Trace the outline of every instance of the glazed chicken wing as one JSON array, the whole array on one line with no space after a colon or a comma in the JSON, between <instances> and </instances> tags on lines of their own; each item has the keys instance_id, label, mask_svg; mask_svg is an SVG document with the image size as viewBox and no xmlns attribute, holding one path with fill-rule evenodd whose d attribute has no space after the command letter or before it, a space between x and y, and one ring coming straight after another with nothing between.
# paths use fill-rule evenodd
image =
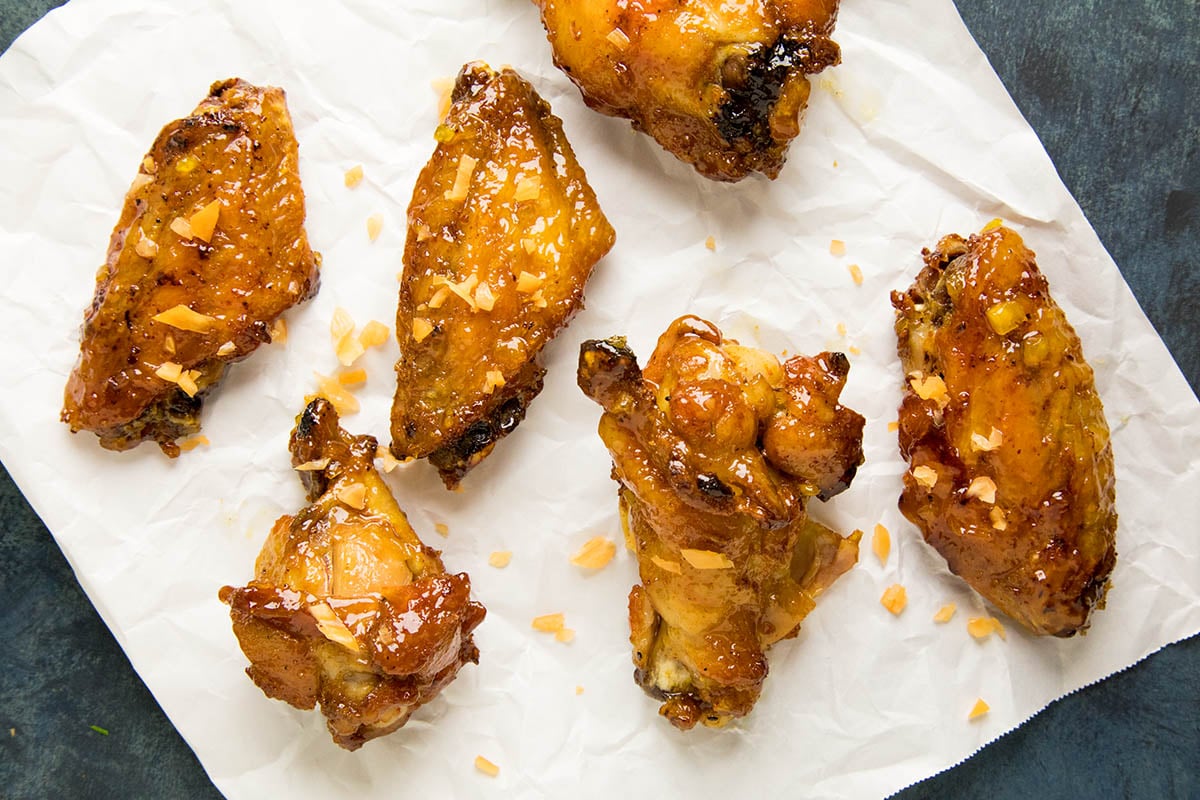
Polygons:
<instances>
[{"instance_id":1,"label":"glazed chicken wing","mask_svg":"<svg viewBox=\"0 0 1200 800\"><path fill-rule=\"evenodd\" d=\"M310 249L304 228L305 206L298 171L298 148L282 89L260 88L236 79L217 83L191 116L167 125L156 139L126 197L122 214L112 235L106 264L98 273L95 297L84 318L80 356L66 387L62 418L73 431L92 430L106 449L127 450L146 440L156 441L169 457L179 455L176 439L199 431L202 398L219 382L228 364L244 358L270 339L271 324L288 308L311 297L318 289L318 258Z\"/></svg>"},{"instance_id":2,"label":"glazed chicken wing","mask_svg":"<svg viewBox=\"0 0 1200 800\"><path fill-rule=\"evenodd\" d=\"M968 239L953 235L943 238L934 252L925 252L925 266L908 292L893 292L900 357L908 379L900 412L900 449L910 463L899 507L955 572L994 605L1034 633L1068 636L1086 628L1091 610L1102 606L1115 559L1114 475L1109 429L1078 337L1053 299L1032 253L1013 230L998 226Z\"/></svg>"},{"instance_id":3,"label":"glazed chicken wing","mask_svg":"<svg viewBox=\"0 0 1200 800\"><path fill-rule=\"evenodd\" d=\"M684 731L699 722L716 728L750 712L767 674L766 648L779 640L795 636L818 595L857 561L858 535L846 539L808 518L805 502L811 497L827 498L847 488L862 458L863 417L837 402L850 365L840 353L793 357L782 366L772 355L723 338L715 326L694 317L681 317L666 331L643 372L622 338L586 342L581 349L578 378L582 390L605 409L598 430L611 455L627 542L638 556L641 581L629 594L629 610L636 679L648 694L665 701L659 712Z\"/></svg>"},{"instance_id":4,"label":"glazed chicken wing","mask_svg":"<svg viewBox=\"0 0 1200 800\"><path fill-rule=\"evenodd\" d=\"M583 288L596 262L611 249L615 237L565 137L560 122L530 85L509 68L497 73L478 61L465 66L458 77L447 117L436 131L437 149L417 180L408 214L408 231L396 326L401 355L396 367L398 381L392 413L392 450L398 458L429 457L449 489L491 452L498 440L516 428L543 384L542 349L582 306Z\"/></svg>"},{"instance_id":5,"label":"glazed chicken wing","mask_svg":"<svg viewBox=\"0 0 1200 800\"><path fill-rule=\"evenodd\" d=\"M340 428L337 413L326 399L316 398L304 410L290 439L292 458L313 504L276 522L258 557L255 578L244 588L223 587L219 597L230 606L234 631L251 665L246 672L267 695L305 710L320 705L335 743L349 750L400 728L418 707L430 701L455 678L462 665L479 661L471 633L484 617L485 608L470 599L469 576L446 574L438 552L422 544L373 465L378 445L372 436L351 436Z\"/></svg>"},{"instance_id":6,"label":"glazed chicken wing","mask_svg":"<svg viewBox=\"0 0 1200 800\"><path fill-rule=\"evenodd\" d=\"M711 179L734 181L756 171L775 179L782 167L790 141L797 136L811 89L808 76L840 62L840 49L830 38L836 19L838 0L742 0L720 3L703 0L537 0L557 64L576 83L588 105L599 112L632 120L634 127L653 136L661 146Z\"/></svg>"}]
</instances>

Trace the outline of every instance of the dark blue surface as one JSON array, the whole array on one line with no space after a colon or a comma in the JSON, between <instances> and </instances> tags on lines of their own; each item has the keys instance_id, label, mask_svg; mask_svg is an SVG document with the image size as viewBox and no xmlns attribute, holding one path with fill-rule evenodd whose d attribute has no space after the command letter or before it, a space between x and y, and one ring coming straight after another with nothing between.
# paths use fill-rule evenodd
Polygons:
<instances>
[{"instance_id":1,"label":"dark blue surface","mask_svg":"<svg viewBox=\"0 0 1200 800\"><path fill-rule=\"evenodd\" d=\"M1043 143L1195 390L1200 380L1200 271L1195 264L1200 235L1200 8L1195 0L1083 0L1061 4L1031 0L957 0L960 12ZM0 470L0 654L0 798L219 798L191 752L167 721L88 602L54 542L5 474ZM901 800L932 798L1046 799L1061 798L1200 798L1200 638L1171 647L1132 669L1056 703L1032 721L953 770L900 793ZM0 50L56 3L51 0L0 0ZM90 729L92 724L109 730L107 737Z\"/></svg>"}]
</instances>

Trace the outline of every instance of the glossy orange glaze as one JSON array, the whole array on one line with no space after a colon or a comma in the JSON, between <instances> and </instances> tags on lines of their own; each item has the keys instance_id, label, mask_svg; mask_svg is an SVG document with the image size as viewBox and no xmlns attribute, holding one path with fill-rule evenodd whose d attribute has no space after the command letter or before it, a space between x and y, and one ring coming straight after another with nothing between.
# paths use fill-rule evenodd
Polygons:
<instances>
[{"instance_id":1,"label":"glossy orange glaze","mask_svg":"<svg viewBox=\"0 0 1200 800\"><path fill-rule=\"evenodd\" d=\"M92 430L105 448L125 450L147 439L157 441L168 456L179 454L174 439L198 431L202 394L219 380L227 364L244 358L269 339L270 323L287 309L315 294L318 286L318 259L309 247L304 228L305 208L298 170L298 150L283 90L231 80L214 84L209 95L190 116L167 125L158 136L130 190L111 239L107 261L97 275L96 295L84 318L80 357L67 383L62 416L74 432ZM169 227L178 218L187 219L215 200L220 203L219 219L210 241L183 238ZM179 304L214 319L205 333L180 330L152 318ZM195 399L154 373L167 361L201 372ZM158 252L145 257L136 251L140 242L154 242Z\"/></svg>"},{"instance_id":2,"label":"glossy orange glaze","mask_svg":"<svg viewBox=\"0 0 1200 800\"><path fill-rule=\"evenodd\" d=\"M637 678L647 692L666 701L660 711L678 727L720 726L751 711L767 673L766 647L796 634L819 593L856 562L858 537L844 538L807 518L806 499L846 488L861 460L862 417L837 402L848 366L838 354L794 358L782 366L772 355L723 338L714 326L695 317L682 317L667 330L643 372L622 340L588 341L580 352L579 380L582 390L605 409L598 429L611 454L628 540L638 556L641 583L630 592L629 612ZM777 463L761 442L773 430L776 451L788 455ZM813 441L820 442L821 458L804 458L802 452ZM807 401L801 399L803 385L813 390Z\"/></svg>"},{"instance_id":3,"label":"glossy orange glaze","mask_svg":"<svg viewBox=\"0 0 1200 800\"><path fill-rule=\"evenodd\" d=\"M451 488L519 423L542 384L541 350L582 306L584 286L596 262L613 246L614 232L599 207L557 119L531 86L511 69L496 72L480 62L466 65L458 77L447 117L438 130L439 145L417 180L408 214L408 231L396 326L401 355L396 367L398 382L392 413L392 451L399 458L428 456ZM460 287L466 298L446 287L448 282ZM500 376L502 385L489 380L489 373Z\"/></svg>"},{"instance_id":4,"label":"glossy orange glaze","mask_svg":"<svg viewBox=\"0 0 1200 800\"><path fill-rule=\"evenodd\" d=\"M719 3L683 0L537 0L557 64L577 84L589 106L602 113L631 119L635 127L653 136L664 148L711 179L738 180L755 171L776 177L785 160L788 143L797 135L810 92L808 76L840 61L840 51L830 37L836 18L838 0L731 0Z\"/></svg>"},{"instance_id":5,"label":"glossy orange glaze","mask_svg":"<svg viewBox=\"0 0 1200 800\"><path fill-rule=\"evenodd\" d=\"M484 608L471 600L469 576L446 574L438 552L422 544L374 467L376 440L369 436L352 437L338 427L338 418L330 403L318 397L303 412L290 441L294 465L329 460L322 470L300 472L313 503L296 515L279 518L257 559L255 579L243 588L223 587L220 599L230 605L235 634L251 664L247 672L266 694L306 710L320 704L335 742L350 750L401 727L416 708L432 699L466 663L477 663L478 653L470 633L484 619Z\"/></svg>"},{"instance_id":6,"label":"glossy orange glaze","mask_svg":"<svg viewBox=\"0 0 1200 800\"><path fill-rule=\"evenodd\" d=\"M899 507L957 573L1005 613L1035 633L1068 636L1086 628L1090 612L1103 604L1115 557L1114 475L1109 432L1090 366L1084 360L1080 340L1049 293L1047 281L1018 234L1002 226L969 238L945 236L933 253L925 251L926 266L907 293L893 292L900 355L907 377L900 415L900 449L910 463ZM919 385L924 376L940 376L947 396L921 399L914 388L914 374ZM937 479L931 487L913 478L918 467L933 471ZM989 503L988 479L995 485L994 503ZM969 490L975 480L985 491Z\"/></svg>"}]
</instances>

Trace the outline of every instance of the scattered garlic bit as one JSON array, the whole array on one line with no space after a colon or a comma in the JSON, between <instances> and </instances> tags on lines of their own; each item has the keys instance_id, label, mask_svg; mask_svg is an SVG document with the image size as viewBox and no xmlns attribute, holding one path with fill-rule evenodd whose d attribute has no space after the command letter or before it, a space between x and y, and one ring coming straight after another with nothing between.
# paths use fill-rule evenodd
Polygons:
<instances>
[{"instance_id":1,"label":"scattered garlic bit","mask_svg":"<svg viewBox=\"0 0 1200 800\"><path fill-rule=\"evenodd\" d=\"M365 383L367 379L366 369L358 368L351 370L346 370L337 375L338 382L345 386L355 386Z\"/></svg>"},{"instance_id":2,"label":"scattered garlic bit","mask_svg":"<svg viewBox=\"0 0 1200 800\"><path fill-rule=\"evenodd\" d=\"M346 171L344 175L344 182L346 187L353 188L359 185L363 179L364 175L363 165L359 164Z\"/></svg>"},{"instance_id":3,"label":"scattered garlic bit","mask_svg":"<svg viewBox=\"0 0 1200 800\"><path fill-rule=\"evenodd\" d=\"M716 251L716 241L714 237L710 235L705 241L705 246L708 250L712 251Z\"/></svg>"},{"instance_id":4,"label":"scattered garlic bit","mask_svg":"<svg viewBox=\"0 0 1200 800\"><path fill-rule=\"evenodd\" d=\"M716 569L726 569L731 568L735 565L728 557L721 553L705 550L683 548L680 552L683 557L693 568L701 570Z\"/></svg>"},{"instance_id":5,"label":"scattered garlic bit","mask_svg":"<svg viewBox=\"0 0 1200 800\"><path fill-rule=\"evenodd\" d=\"M320 458L322 459L311 460L295 466L292 468L296 471L319 471L324 470L330 463L330 458Z\"/></svg>"},{"instance_id":6,"label":"scattered garlic bit","mask_svg":"<svg viewBox=\"0 0 1200 800\"><path fill-rule=\"evenodd\" d=\"M514 195L514 202L522 202L537 199L540 195L541 188L540 179L535 175L520 178L517 183Z\"/></svg>"},{"instance_id":7,"label":"scattered garlic bit","mask_svg":"<svg viewBox=\"0 0 1200 800\"><path fill-rule=\"evenodd\" d=\"M920 485L928 489L933 489L938 480L938 474L936 470L926 465L921 465L913 468L912 473L914 480Z\"/></svg>"},{"instance_id":8,"label":"scattered garlic bit","mask_svg":"<svg viewBox=\"0 0 1200 800\"><path fill-rule=\"evenodd\" d=\"M889 432L897 432L899 429L899 421L892 421L887 424L887 428Z\"/></svg>"},{"instance_id":9,"label":"scattered garlic bit","mask_svg":"<svg viewBox=\"0 0 1200 800\"><path fill-rule=\"evenodd\" d=\"M563 629L565 618L563 613L554 613L535 617L532 621L532 628L542 632L555 633Z\"/></svg>"},{"instance_id":10,"label":"scattered garlic bit","mask_svg":"<svg viewBox=\"0 0 1200 800\"><path fill-rule=\"evenodd\" d=\"M189 240L193 238L193 234L189 221L181 217L176 217L170 224L169 229L182 238Z\"/></svg>"},{"instance_id":11,"label":"scattered garlic bit","mask_svg":"<svg viewBox=\"0 0 1200 800\"><path fill-rule=\"evenodd\" d=\"M386 343L389 337L389 328L384 324L376 320L370 320L363 328L358 338L363 347L368 348L380 346Z\"/></svg>"},{"instance_id":12,"label":"scattered garlic bit","mask_svg":"<svg viewBox=\"0 0 1200 800\"><path fill-rule=\"evenodd\" d=\"M949 603L942 606L933 617L933 621L938 624L942 624L946 623L952 619L956 612L956 604Z\"/></svg>"},{"instance_id":13,"label":"scattered garlic bit","mask_svg":"<svg viewBox=\"0 0 1200 800\"><path fill-rule=\"evenodd\" d=\"M530 294L541 288L544 283L544 278L525 271L521 271L517 278L516 288L518 292Z\"/></svg>"},{"instance_id":14,"label":"scattered garlic bit","mask_svg":"<svg viewBox=\"0 0 1200 800\"><path fill-rule=\"evenodd\" d=\"M570 559L571 564L589 569L598 570L603 568L614 558L616 551L616 546L614 542L602 536L597 536L588 540Z\"/></svg>"},{"instance_id":15,"label":"scattered garlic bit","mask_svg":"<svg viewBox=\"0 0 1200 800\"><path fill-rule=\"evenodd\" d=\"M137 242L134 248L136 254L143 258L149 259L154 257L157 253L159 248L156 242L143 236Z\"/></svg>"},{"instance_id":16,"label":"scattered garlic bit","mask_svg":"<svg viewBox=\"0 0 1200 800\"><path fill-rule=\"evenodd\" d=\"M441 307L451 294L450 290L447 286L443 285L436 290L426 305L431 309L437 309Z\"/></svg>"},{"instance_id":17,"label":"scattered garlic bit","mask_svg":"<svg viewBox=\"0 0 1200 800\"><path fill-rule=\"evenodd\" d=\"M345 366L350 366L360 357L365 353L365 349L359 340L351 336L347 336L338 345L335 350L339 363Z\"/></svg>"},{"instance_id":18,"label":"scattered garlic bit","mask_svg":"<svg viewBox=\"0 0 1200 800\"><path fill-rule=\"evenodd\" d=\"M490 554L488 561L490 566L500 569L507 567L512 560L512 551L495 551Z\"/></svg>"},{"instance_id":19,"label":"scattered garlic bit","mask_svg":"<svg viewBox=\"0 0 1200 800\"><path fill-rule=\"evenodd\" d=\"M200 434L196 434L183 441L178 444L180 450L184 452L190 451L201 446L208 446L211 444L208 438L204 435Z\"/></svg>"},{"instance_id":20,"label":"scattered garlic bit","mask_svg":"<svg viewBox=\"0 0 1200 800\"><path fill-rule=\"evenodd\" d=\"M485 376L485 382L483 390L486 394L492 394L496 389L504 386L506 382L501 371L497 370L488 370Z\"/></svg>"},{"instance_id":21,"label":"scattered garlic bit","mask_svg":"<svg viewBox=\"0 0 1200 800\"><path fill-rule=\"evenodd\" d=\"M554 636L557 642L568 643L574 640L575 634L575 630L567 628L563 628L555 632Z\"/></svg>"},{"instance_id":22,"label":"scattered garlic bit","mask_svg":"<svg viewBox=\"0 0 1200 800\"><path fill-rule=\"evenodd\" d=\"M438 97L438 115L439 119L444 118L450 107L452 91L455 83L453 79L447 78L437 78L431 81L431 87Z\"/></svg>"},{"instance_id":23,"label":"scattered garlic bit","mask_svg":"<svg viewBox=\"0 0 1200 800\"><path fill-rule=\"evenodd\" d=\"M575 693L577 696L583 694L584 692L584 687L581 685L577 685L575 688Z\"/></svg>"},{"instance_id":24,"label":"scattered garlic bit","mask_svg":"<svg viewBox=\"0 0 1200 800\"><path fill-rule=\"evenodd\" d=\"M213 317L196 312L187 306L181 304L173 307L154 316L153 320L178 329L199 333L206 333L216 321Z\"/></svg>"},{"instance_id":25,"label":"scattered garlic bit","mask_svg":"<svg viewBox=\"0 0 1200 800\"><path fill-rule=\"evenodd\" d=\"M176 344L174 338L169 333L164 339L164 348L168 354L174 355L176 352Z\"/></svg>"},{"instance_id":26,"label":"scattered garlic bit","mask_svg":"<svg viewBox=\"0 0 1200 800\"><path fill-rule=\"evenodd\" d=\"M861 267L857 264L851 264L848 268L853 281L856 286L862 286L864 282L864 276Z\"/></svg>"},{"instance_id":27,"label":"scattered garlic bit","mask_svg":"<svg viewBox=\"0 0 1200 800\"><path fill-rule=\"evenodd\" d=\"M157 166L152 157L148 155L144 157L142 164L142 170L147 173L152 175L157 172Z\"/></svg>"},{"instance_id":28,"label":"scattered garlic bit","mask_svg":"<svg viewBox=\"0 0 1200 800\"><path fill-rule=\"evenodd\" d=\"M651 561L661 569L667 572L678 575L682 572L680 564L676 562L663 559L657 556L651 556Z\"/></svg>"},{"instance_id":29,"label":"scattered garlic bit","mask_svg":"<svg viewBox=\"0 0 1200 800\"><path fill-rule=\"evenodd\" d=\"M983 502L989 504L995 504L997 486L990 477L984 476L980 476L973 479L966 492L967 498L978 498Z\"/></svg>"},{"instance_id":30,"label":"scattered garlic bit","mask_svg":"<svg viewBox=\"0 0 1200 800\"><path fill-rule=\"evenodd\" d=\"M890 533L886 527L881 524L876 524L873 532L872 543L872 549L879 561L881 565L886 565L890 552L891 546Z\"/></svg>"},{"instance_id":31,"label":"scattered garlic bit","mask_svg":"<svg viewBox=\"0 0 1200 800\"><path fill-rule=\"evenodd\" d=\"M285 344L288 338L288 330L285 318L279 317L272 325L269 332L272 344Z\"/></svg>"},{"instance_id":32,"label":"scattered garlic bit","mask_svg":"<svg viewBox=\"0 0 1200 800\"><path fill-rule=\"evenodd\" d=\"M994 506L989 513L989 517L993 528L999 531L1003 531L1007 529L1007 520L1004 510L998 506Z\"/></svg>"},{"instance_id":33,"label":"scattered garlic bit","mask_svg":"<svg viewBox=\"0 0 1200 800\"><path fill-rule=\"evenodd\" d=\"M949 397L947 388L943 379L938 375L923 376L919 372L910 374L910 386L921 400L934 400L941 408L945 408L949 403Z\"/></svg>"},{"instance_id":34,"label":"scattered garlic bit","mask_svg":"<svg viewBox=\"0 0 1200 800\"><path fill-rule=\"evenodd\" d=\"M188 174L193 171L199 164L199 160L195 155L187 154L182 157L175 162L175 168L177 173L182 174Z\"/></svg>"},{"instance_id":35,"label":"scattered garlic bit","mask_svg":"<svg viewBox=\"0 0 1200 800\"><path fill-rule=\"evenodd\" d=\"M536 241L531 238L522 238L519 242L527 254L533 254L537 247Z\"/></svg>"},{"instance_id":36,"label":"scattered garlic bit","mask_svg":"<svg viewBox=\"0 0 1200 800\"><path fill-rule=\"evenodd\" d=\"M187 370L182 373L176 382L180 389L186 393L189 397L194 397L198 391L198 386L196 382L201 373L197 370Z\"/></svg>"},{"instance_id":37,"label":"scattered garlic bit","mask_svg":"<svg viewBox=\"0 0 1200 800\"><path fill-rule=\"evenodd\" d=\"M414 341L419 343L429 336L434 331L434 325L427 320L422 318L414 318L412 325L412 333Z\"/></svg>"},{"instance_id":38,"label":"scattered garlic bit","mask_svg":"<svg viewBox=\"0 0 1200 800\"><path fill-rule=\"evenodd\" d=\"M861 350L858 346L851 345L848 349L849 353L856 356L861 354Z\"/></svg>"},{"instance_id":39,"label":"scattered garlic bit","mask_svg":"<svg viewBox=\"0 0 1200 800\"><path fill-rule=\"evenodd\" d=\"M890 613L897 616L902 613L907 604L907 595L905 587L900 584L893 584L887 588L881 597L880 602Z\"/></svg>"},{"instance_id":40,"label":"scattered garlic bit","mask_svg":"<svg viewBox=\"0 0 1200 800\"><path fill-rule=\"evenodd\" d=\"M154 371L156 376L166 381L173 383L177 382L182 373L182 368L180 364L170 361L166 361Z\"/></svg>"},{"instance_id":41,"label":"scattered garlic bit","mask_svg":"<svg viewBox=\"0 0 1200 800\"><path fill-rule=\"evenodd\" d=\"M1021 304L1015 301L1001 301L988 308L985 313L989 325L996 334L1003 336L1018 328L1025 319L1026 313Z\"/></svg>"},{"instance_id":42,"label":"scattered garlic bit","mask_svg":"<svg viewBox=\"0 0 1200 800\"><path fill-rule=\"evenodd\" d=\"M478 310L487 311L491 311L494 307L496 299L489 286L486 282L482 282L477 287L474 294L474 302Z\"/></svg>"},{"instance_id":43,"label":"scattered garlic bit","mask_svg":"<svg viewBox=\"0 0 1200 800\"><path fill-rule=\"evenodd\" d=\"M996 428L992 428L990 434L986 437L979 433L972 433L970 439L972 448L978 451L992 451L998 448L1003 442L1003 433Z\"/></svg>"},{"instance_id":44,"label":"scattered garlic bit","mask_svg":"<svg viewBox=\"0 0 1200 800\"><path fill-rule=\"evenodd\" d=\"M367 489L365 485L356 482L354 483L340 485L335 489L334 494L337 499L346 506L359 510L365 508L367 500Z\"/></svg>"},{"instance_id":45,"label":"scattered garlic bit","mask_svg":"<svg viewBox=\"0 0 1200 800\"><path fill-rule=\"evenodd\" d=\"M606 38L611 44L619 50L624 50L630 45L630 40L626 34L618 27L609 32Z\"/></svg>"},{"instance_id":46,"label":"scattered garlic bit","mask_svg":"<svg viewBox=\"0 0 1200 800\"><path fill-rule=\"evenodd\" d=\"M460 282L456 283L445 279L445 287L467 303L473 310L477 310L477 305L473 295L475 287L479 284L479 280L477 276L472 274Z\"/></svg>"},{"instance_id":47,"label":"scattered garlic bit","mask_svg":"<svg viewBox=\"0 0 1200 800\"><path fill-rule=\"evenodd\" d=\"M376 455L376 459L381 461L381 469L386 473L390 473L403 462L395 458L388 447L382 444L377 446Z\"/></svg>"},{"instance_id":48,"label":"scattered garlic bit","mask_svg":"<svg viewBox=\"0 0 1200 800\"><path fill-rule=\"evenodd\" d=\"M982 228L981 232L986 233L1000 227L1004 224L1002 219L999 218L995 218L990 221Z\"/></svg>"},{"instance_id":49,"label":"scattered garlic bit","mask_svg":"<svg viewBox=\"0 0 1200 800\"><path fill-rule=\"evenodd\" d=\"M418 243L424 242L432 238L433 238L433 231L426 223L417 223L415 227Z\"/></svg>"},{"instance_id":50,"label":"scattered garlic bit","mask_svg":"<svg viewBox=\"0 0 1200 800\"><path fill-rule=\"evenodd\" d=\"M459 202L466 199L471 179L478 161L471 156L463 154L460 158L457 169L454 185L451 189L444 192L444 200L451 202Z\"/></svg>"},{"instance_id":51,"label":"scattered garlic bit","mask_svg":"<svg viewBox=\"0 0 1200 800\"><path fill-rule=\"evenodd\" d=\"M435 523L434 528L436 533L444 538L449 536L449 530L448 526L444 523Z\"/></svg>"},{"instance_id":52,"label":"scattered garlic bit","mask_svg":"<svg viewBox=\"0 0 1200 800\"><path fill-rule=\"evenodd\" d=\"M315 621L320 632L327 639L355 653L360 652L360 645L345 624L326 602L319 602L309 606L308 611Z\"/></svg>"},{"instance_id":53,"label":"scattered garlic bit","mask_svg":"<svg viewBox=\"0 0 1200 800\"><path fill-rule=\"evenodd\" d=\"M482 756L483 755L477 755L474 762L475 768L479 771L491 777L497 777L500 771L500 767Z\"/></svg>"},{"instance_id":54,"label":"scattered garlic bit","mask_svg":"<svg viewBox=\"0 0 1200 800\"><path fill-rule=\"evenodd\" d=\"M830 254L838 258L846 254L846 246L843 240L831 240L830 247Z\"/></svg>"},{"instance_id":55,"label":"scattered garlic bit","mask_svg":"<svg viewBox=\"0 0 1200 800\"><path fill-rule=\"evenodd\" d=\"M217 351L217 355L222 357L230 355L236 351L236 345L231 341L227 341L220 346Z\"/></svg>"},{"instance_id":56,"label":"scattered garlic bit","mask_svg":"<svg viewBox=\"0 0 1200 800\"><path fill-rule=\"evenodd\" d=\"M968 633L976 640L982 640L986 639L994 632L998 631L998 621L993 617L974 617L968 619L967 629Z\"/></svg>"},{"instance_id":57,"label":"scattered garlic bit","mask_svg":"<svg viewBox=\"0 0 1200 800\"><path fill-rule=\"evenodd\" d=\"M340 306L335 308L331 318L330 329L331 339L335 346L343 339L353 332L355 325L352 317L347 310Z\"/></svg>"},{"instance_id":58,"label":"scattered garlic bit","mask_svg":"<svg viewBox=\"0 0 1200 800\"><path fill-rule=\"evenodd\" d=\"M838 321L836 328L837 332L840 337L845 337L847 334L847 329L844 323Z\"/></svg>"},{"instance_id":59,"label":"scattered garlic bit","mask_svg":"<svg viewBox=\"0 0 1200 800\"><path fill-rule=\"evenodd\" d=\"M978 697L968 716L968 720L974 720L988 713L990 709L987 703Z\"/></svg>"},{"instance_id":60,"label":"scattered garlic bit","mask_svg":"<svg viewBox=\"0 0 1200 800\"><path fill-rule=\"evenodd\" d=\"M318 390L320 394L330 401L341 416L353 415L360 410L360 405L357 399L341 385L338 379L313 372L318 382Z\"/></svg>"},{"instance_id":61,"label":"scattered garlic bit","mask_svg":"<svg viewBox=\"0 0 1200 800\"><path fill-rule=\"evenodd\" d=\"M366 227L369 239L372 242L376 241L382 231L383 225L383 215L377 213L369 216L366 222Z\"/></svg>"},{"instance_id":62,"label":"scattered garlic bit","mask_svg":"<svg viewBox=\"0 0 1200 800\"><path fill-rule=\"evenodd\" d=\"M535 307L540 309L545 308L549 305L548 304L544 297L542 289L537 289L530 297L530 301Z\"/></svg>"},{"instance_id":63,"label":"scattered garlic bit","mask_svg":"<svg viewBox=\"0 0 1200 800\"><path fill-rule=\"evenodd\" d=\"M198 238L206 243L210 242L218 221L221 205L218 200L213 200L191 216L188 222L191 229L193 238Z\"/></svg>"}]
</instances>

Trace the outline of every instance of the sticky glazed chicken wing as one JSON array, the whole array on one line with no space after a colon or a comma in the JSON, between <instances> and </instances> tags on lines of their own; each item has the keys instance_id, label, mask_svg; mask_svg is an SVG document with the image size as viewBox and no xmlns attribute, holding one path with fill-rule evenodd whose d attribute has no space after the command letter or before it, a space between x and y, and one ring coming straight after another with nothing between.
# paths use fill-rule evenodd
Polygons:
<instances>
[{"instance_id":1,"label":"sticky glazed chicken wing","mask_svg":"<svg viewBox=\"0 0 1200 800\"><path fill-rule=\"evenodd\" d=\"M199 431L202 400L220 380L228 364L243 359L271 338L271 324L290 307L311 297L319 288L318 258L310 249L304 227L305 205L298 170L298 148L283 90L272 87L260 88L236 79L213 84L209 95L189 117L166 125L143 161L111 238L106 265L99 270L93 303L85 313L79 359L67 383L62 418L73 431L92 430L106 449L127 450L146 440L155 441L169 457L179 455L176 439Z\"/></svg>"},{"instance_id":2,"label":"sticky glazed chicken wing","mask_svg":"<svg viewBox=\"0 0 1200 800\"><path fill-rule=\"evenodd\" d=\"M223 587L219 597L230 606L234 631L251 665L246 672L267 695L305 710L320 705L335 743L351 751L402 726L417 708L433 699L467 663L478 663L478 651L470 634L486 615L483 606L471 600L467 574L447 574L437 551L422 544L373 465L378 446L373 436L351 436L340 428L337 413L326 399L316 398L303 411L289 441L293 460L313 504L276 522L258 557L255 577L245 588Z\"/></svg>"},{"instance_id":3,"label":"sticky glazed chicken wing","mask_svg":"<svg viewBox=\"0 0 1200 800\"><path fill-rule=\"evenodd\" d=\"M1102 607L1115 558L1114 472L1109 432L1090 366L1084 360L1080 340L1049 292L1047 281L1018 234L1006 227L993 227L967 239L954 235L943 238L933 252L925 251L925 267L907 292L893 292L900 357L907 376L900 416L899 446L910 465L899 507L947 561L950 568L999 609L1034 633L1067 637L1087 628L1092 609Z\"/></svg>"},{"instance_id":4,"label":"sticky glazed chicken wing","mask_svg":"<svg viewBox=\"0 0 1200 800\"><path fill-rule=\"evenodd\" d=\"M408 231L396 326L401 353L396 369L398 382L392 413L392 449L397 458L428 457L450 489L524 419L528 405L543 387L542 349L582 306L584 286L596 263L614 243L614 231L602 213L557 119L531 85L509 68L497 72L478 62L464 66L454 86L450 110L435 135L439 145L418 179L408 213Z\"/></svg>"},{"instance_id":5,"label":"sticky glazed chicken wing","mask_svg":"<svg viewBox=\"0 0 1200 800\"><path fill-rule=\"evenodd\" d=\"M765 649L779 640L795 636L819 594L857 562L858 536L845 538L808 518L805 504L811 496L826 499L846 489L862 461L863 417L837 402L850 365L840 353L793 357L782 366L771 354L724 339L716 327L695 317L682 317L662 337L644 372L622 338L583 343L578 374L581 389L604 408L598 431L612 457L628 544L637 553L641 582L629 594L629 610L636 679L648 694L665 701L659 712L684 731L699 722L716 728L750 712L757 699L768 670Z\"/></svg>"},{"instance_id":6,"label":"sticky glazed chicken wing","mask_svg":"<svg viewBox=\"0 0 1200 800\"><path fill-rule=\"evenodd\" d=\"M599 112L632 120L634 127L651 135L664 148L711 179L734 181L756 171L775 179L785 160L788 145L798 134L811 89L808 76L840 62L840 49L831 39L839 0L742 0L724 3L684 0L537 0L557 64L577 85L588 105Z\"/></svg>"}]
</instances>

